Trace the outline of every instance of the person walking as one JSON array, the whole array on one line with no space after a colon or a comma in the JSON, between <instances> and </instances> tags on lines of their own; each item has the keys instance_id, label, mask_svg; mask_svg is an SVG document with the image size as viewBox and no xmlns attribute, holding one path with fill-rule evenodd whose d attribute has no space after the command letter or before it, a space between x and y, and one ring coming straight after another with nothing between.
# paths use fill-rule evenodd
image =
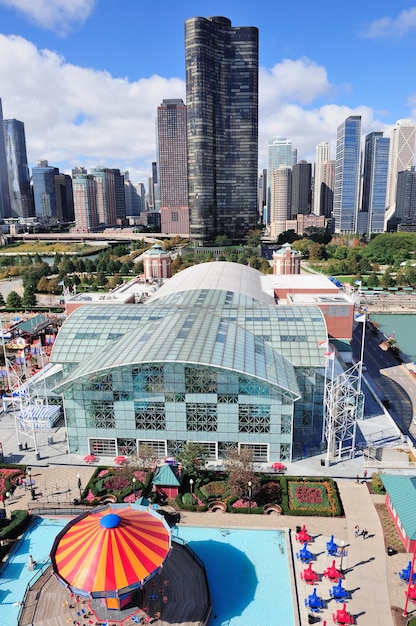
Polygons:
<instances>
[{"instance_id":1,"label":"person walking","mask_svg":"<svg viewBox=\"0 0 416 626\"><path fill-rule=\"evenodd\" d=\"M359 536L360 530L358 525L356 525L354 529L355 538L357 538Z\"/></svg>"},{"instance_id":2,"label":"person walking","mask_svg":"<svg viewBox=\"0 0 416 626\"><path fill-rule=\"evenodd\" d=\"M366 539L368 534L368 530L367 529L363 529L361 535L362 533L363 539Z\"/></svg>"}]
</instances>

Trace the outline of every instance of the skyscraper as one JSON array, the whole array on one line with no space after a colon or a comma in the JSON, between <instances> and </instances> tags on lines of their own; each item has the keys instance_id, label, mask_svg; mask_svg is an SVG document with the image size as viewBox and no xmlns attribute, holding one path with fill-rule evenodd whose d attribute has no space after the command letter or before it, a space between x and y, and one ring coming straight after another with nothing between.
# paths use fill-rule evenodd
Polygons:
<instances>
[{"instance_id":1,"label":"skyscraper","mask_svg":"<svg viewBox=\"0 0 416 626\"><path fill-rule=\"evenodd\" d=\"M364 163L363 174L363 190L362 211L368 213L368 226L365 232L372 233L380 233L384 231L386 204L387 176L389 156L390 139L383 137L383 132L372 132L365 137Z\"/></svg>"},{"instance_id":2,"label":"skyscraper","mask_svg":"<svg viewBox=\"0 0 416 626\"><path fill-rule=\"evenodd\" d=\"M323 163L321 167L321 177L322 179L320 187L320 198L319 215L329 218L332 216L333 208L333 201L335 178L335 160L330 160Z\"/></svg>"},{"instance_id":3,"label":"skyscraper","mask_svg":"<svg viewBox=\"0 0 416 626\"><path fill-rule=\"evenodd\" d=\"M68 174L59 173L55 175L56 198L57 204L57 212L58 220L68 223L75 221L73 196L72 179Z\"/></svg>"},{"instance_id":4,"label":"skyscraper","mask_svg":"<svg viewBox=\"0 0 416 626\"><path fill-rule=\"evenodd\" d=\"M11 210L11 217L20 218L25 218L34 216L34 207L32 194L30 186L30 179L26 147L24 123L15 119L4 119L3 124L9 189Z\"/></svg>"},{"instance_id":5,"label":"skyscraper","mask_svg":"<svg viewBox=\"0 0 416 626\"><path fill-rule=\"evenodd\" d=\"M11 213L10 201L9 186L7 171L7 165L5 144L3 128L3 123L2 102L0 97L0 218L6 217L10 217Z\"/></svg>"},{"instance_id":6,"label":"skyscraper","mask_svg":"<svg viewBox=\"0 0 416 626\"><path fill-rule=\"evenodd\" d=\"M270 208L270 230L272 238L276 238L280 234L286 230L286 222L290 217L291 196L292 178L292 167L282 165L281 167L272 169L271 190L270 195L271 199Z\"/></svg>"},{"instance_id":7,"label":"skyscraper","mask_svg":"<svg viewBox=\"0 0 416 626\"><path fill-rule=\"evenodd\" d=\"M112 171L114 175L115 206L116 212L116 222L119 226L126 223L126 210L125 187L124 176L119 169L114 169L113 167Z\"/></svg>"},{"instance_id":8,"label":"skyscraper","mask_svg":"<svg viewBox=\"0 0 416 626\"><path fill-rule=\"evenodd\" d=\"M333 212L335 233L355 233L356 229L360 183L360 150L361 116L349 116L337 129L335 180Z\"/></svg>"},{"instance_id":9,"label":"skyscraper","mask_svg":"<svg viewBox=\"0 0 416 626\"><path fill-rule=\"evenodd\" d=\"M416 173L415 168L413 165L411 168L398 173L396 201L396 209L394 215L395 224L408 225L412 225L416 224Z\"/></svg>"},{"instance_id":10,"label":"skyscraper","mask_svg":"<svg viewBox=\"0 0 416 626\"><path fill-rule=\"evenodd\" d=\"M41 223L46 224L50 224L57 221L58 217L55 179L55 175L59 174L59 169L48 165L48 160L40 160L36 162L36 167L32 167L32 182L36 216Z\"/></svg>"},{"instance_id":11,"label":"skyscraper","mask_svg":"<svg viewBox=\"0 0 416 626\"><path fill-rule=\"evenodd\" d=\"M297 161L297 150L293 148L292 141L286 138L273 138L268 140L267 153L267 203L269 216L271 216L271 187L272 173L273 169L277 169L282 166L292 167Z\"/></svg>"},{"instance_id":12,"label":"skyscraper","mask_svg":"<svg viewBox=\"0 0 416 626\"><path fill-rule=\"evenodd\" d=\"M292 166L292 181L291 204L291 216L292 218L299 214L307 214L310 212L311 202L311 175L312 171L311 164L303 160L302 160Z\"/></svg>"},{"instance_id":13,"label":"skyscraper","mask_svg":"<svg viewBox=\"0 0 416 626\"><path fill-rule=\"evenodd\" d=\"M160 196L161 231L165 233L180 234L189 234L189 215L188 192L187 163L187 150L186 107L182 99L164 99L157 110L158 156Z\"/></svg>"},{"instance_id":14,"label":"skyscraper","mask_svg":"<svg viewBox=\"0 0 416 626\"><path fill-rule=\"evenodd\" d=\"M96 205L98 216L99 224L109 226L114 226L116 223L116 201L115 190L114 173L112 169L101 167L96 167L91 169L91 175L94 177L96 185Z\"/></svg>"},{"instance_id":15,"label":"skyscraper","mask_svg":"<svg viewBox=\"0 0 416 626\"><path fill-rule=\"evenodd\" d=\"M403 119L397 121L395 127L391 130L391 135L389 159L388 169L387 192L386 204L390 214L394 212L396 198L397 178L398 172L403 171L411 167L414 163L414 153L416 133L416 126L409 120Z\"/></svg>"},{"instance_id":16,"label":"skyscraper","mask_svg":"<svg viewBox=\"0 0 416 626\"><path fill-rule=\"evenodd\" d=\"M190 215L190 235L195 244L204 245L213 243L217 235L226 235L229 240L237 242L243 240L249 231L255 227L257 219L258 124L258 29L254 27L234 27L226 17L195 17L186 21L185 30L188 157L188 180Z\"/></svg>"},{"instance_id":17,"label":"skyscraper","mask_svg":"<svg viewBox=\"0 0 416 626\"><path fill-rule=\"evenodd\" d=\"M323 172L324 164L330 160L330 145L326 142L322 142L316 146L316 156L314 174L314 182L313 205L313 213L317 215L321 215L321 197L323 178Z\"/></svg>"},{"instance_id":18,"label":"skyscraper","mask_svg":"<svg viewBox=\"0 0 416 626\"><path fill-rule=\"evenodd\" d=\"M84 173L77 173L73 178L73 189L74 205L76 228L76 232L89 232L98 227L99 223L96 199L96 180L92 175Z\"/></svg>"}]
</instances>

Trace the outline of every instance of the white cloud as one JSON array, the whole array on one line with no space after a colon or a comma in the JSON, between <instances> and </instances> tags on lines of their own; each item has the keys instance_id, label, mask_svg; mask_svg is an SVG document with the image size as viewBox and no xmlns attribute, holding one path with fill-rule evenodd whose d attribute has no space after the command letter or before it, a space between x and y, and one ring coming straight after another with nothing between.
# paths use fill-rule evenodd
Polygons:
<instances>
[{"instance_id":1,"label":"white cloud","mask_svg":"<svg viewBox=\"0 0 416 626\"><path fill-rule=\"evenodd\" d=\"M114 78L107 72L70 65L56 53L49 50L39 50L30 42L18 36L5 36L0 34L0 81L4 115L22 120L25 124L29 164L32 168L37 159L45 159L63 171L69 171L74 165L117 167L130 170L132 182L144 182L147 188L147 179L151 173L151 162L156 159L155 124L157 106L166 98L185 98L185 82L177 77L169 79L156 75L131 82L126 78ZM377 120L371 107L361 106L353 109L335 104L331 98L340 89L330 83L325 69L307 59L291 60L286 59L272 68L260 70L259 125L260 169L266 166L267 140L274 136L289 137L298 149L298 157L313 161L317 143L327 141L334 145L336 128L348 115L359 114L363 115L363 134L375 130L383 130L388 127Z\"/></svg>"},{"instance_id":2,"label":"white cloud","mask_svg":"<svg viewBox=\"0 0 416 626\"><path fill-rule=\"evenodd\" d=\"M0 5L15 9L27 17L32 21L47 29L58 32L63 35L70 31L75 23L82 24L91 14L95 7L97 0L0 0Z\"/></svg>"},{"instance_id":3,"label":"white cloud","mask_svg":"<svg viewBox=\"0 0 416 626\"><path fill-rule=\"evenodd\" d=\"M363 33L363 37L373 39L400 38L416 30L416 7L404 10L395 17L386 16L375 20L369 24Z\"/></svg>"}]
</instances>

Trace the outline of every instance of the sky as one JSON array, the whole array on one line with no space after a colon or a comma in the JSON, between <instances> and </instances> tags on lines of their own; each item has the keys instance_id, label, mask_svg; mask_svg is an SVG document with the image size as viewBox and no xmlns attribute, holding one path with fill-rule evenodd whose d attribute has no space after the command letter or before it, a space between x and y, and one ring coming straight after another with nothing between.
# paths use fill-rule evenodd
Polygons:
<instances>
[{"instance_id":1,"label":"sky","mask_svg":"<svg viewBox=\"0 0 416 626\"><path fill-rule=\"evenodd\" d=\"M314 162L316 145L324 140L331 144L331 157L335 158L336 127L349 115L361 115L363 136L372 131L389 131L398 119L416 119L416 82L414 46L416 31L416 0L352 0L336 2L332 0L256 3L251 0L198 1L192 0L145 2L138 0L0 0L0 91L4 118L17 118L25 123L29 167L42 158L68 174L74 165L128 168L132 182L147 182L156 153L155 124L157 107L165 98L186 98L185 77L184 22L190 17L220 15L228 17L235 26L256 26L259 31L259 171L266 166L268 139L274 137L290 138L300 158Z\"/></svg>"}]
</instances>

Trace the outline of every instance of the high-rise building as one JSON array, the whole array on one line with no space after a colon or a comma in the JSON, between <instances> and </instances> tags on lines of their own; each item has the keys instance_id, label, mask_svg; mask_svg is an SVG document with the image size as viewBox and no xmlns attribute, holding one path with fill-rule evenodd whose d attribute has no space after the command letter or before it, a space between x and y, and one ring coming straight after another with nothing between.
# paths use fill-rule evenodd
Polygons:
<instances>
[{"instance_id":1,"label":"high-rise building","mask_svg":"<svg viewBox=\"0 0 416 626\"><path fill-rule=\"evenodd\" d=\"M126 206L125 191L124 176L119 169L114 169L113 167L112 171L114 175L115 206L116 214L116 222L119 226L125 224L126 220Z\"/></svg>"},{"instance_id":2,"label":"high-rise building","mask_svg":"<svg viewBox=\"0 0 416 626\"><path fill-rule=\"evenodd\" d=\"M113 226L117 223L116 216L116 201L115 190L114 173L112 169L101 167L96 167L91 169L91 174L94 178L96 183L96 202L99 224L107 226Z\"/></svg>"},{"instance_id":3,"label":"high-rise building","mask_svg":"<svg viewBox=\"0 0 416 626\"><path fill-rule=\"evenodd\" d=\"M9 217L11 216L10 198L9 189L9 184L7 170L7 165L5 144L3 128L3 121L2 102L0 97L0 218Z\"/></svg>"},{"instance_id":4,"label":"high-rise building","mask_svg":"<svg viewBox=\"0 0 416 626\"><path fill-rule=\"evenodd\" d=\"M67 223L75 221L72 179L68 174L59 173L55 175L57 211L58 220Z\"/></svg>"},{"instance_id":5,"label":"high-rise building","mask_svg":"<svg viewBox=\"0 0 416 626\"><path fill-rule=\"evenodd\" d=\"M273 138L268 140L267 151L267 200L268 212L271 222L271 212L270 208L271 200L271 178L273 169L277 169L282 166L291 167L297 162L297 150L292 145L292 140L285 138Z\"/></svg>"},{"instance_id":6,"label":"high-rise building","mask_svg":"<svg viewBox=\"0 0 416 626\"><path fill-rule=\"evenodd\" d=\"M291 216L292 218L299 214L306 214L310 213L311 203L311 182L312 168L311 164L303 160L302 160L292 166L292 179L291 202Z\"/></svg>"},{"instance_id":7,"label":"high-rise building","mask_svg":"<svg viewBox=\"0 0 416 626\"><path fill-rule=\"evenodd\" d=\"M386 204L387 176L388 168L390 139L383 137L383 132L373 132L368 134L365 138L363 177L363 186L362 211L368 213L368 226L365 232L372 233L380 233L384 231Z\"/></svg>"},{"instance_id":8,"label":"high-rise building","mask_svg":"<svg viewBox=\"0 0 416 626\"><path fill-rule=\"evenodd\" d=\"M190 236L196 245L212 244L218 235L226 235L228 240L236 242L244 240L249 231L255 227L257 220L258 123L258 29L254 27L235 27L226 17L194 17L185 22L187 117L188 159L188 181L190 216Z\"/></svg>"},{"instance_id":9,"label":"high-rise building","mask_svg":"<svg viewBox=\"0 0 416 626\"><path fill-rule=\"evenodd\" d=\"M386 204L390 214L394 212L396 198L397 178L398 172L408 169L414 164L414 155L416 132L416 126L409 120L403 119L397 121L395 126L391 132L391 136L389 157Z\"/></svg>"},{"instance_id":10,"label":"high-rise building","mask_svg":"<svg viewBox=\"0 0 416 626\"><path fill-rule=\"evenodd\" d=\"M329 218L332 216L333 208L333 200L335 180L335 160L330 160L323 163L321 169L321 175L322 179L320 187L320 200L319 215Z\"/></svg>"},{"instance_id":11,"label":"high-rise building","mask_svg":"<svg viewBox=\"0 0 416 626\"><path fill-rule=\"evenodd\" d=\"M416 224L416 174L415 167L414 166L398 173L396 200L396 209L394 215L395 223L405 225Z\"/></svg>"},{"instance_id":12,"label":"high-rise building","mask_svg":"<svg viewBox=\"0 0 416 626\"><path fill-rule=\"evenodd\" d=\"M316 147L316 152L314 174L314 182L313 205L313 213L317 215L321 215L321 193L325 191L322 185L324 181L323 176L324 164L330 161L330 145L326 142L321 142Z\"/></svg>"},{"instance_id":13,"label":"high-rise building","mask_svg":"<svg viewBox=\"0 0 416 626\"><path fill-rule=\"evenodd\" d=\"M270 208L270 229L272 238L276 238L280 234L286 230L286 223L290 216L291 198L292 168L287 166L282 166L272 170L271 186L270 195L271 199Z\"/></svg>"},{"instance_id":14,"label":"high-rise building","mask_svg":"<svg viewBox=\"0 0 416 626\"><path fill-rule=\"evenodd\" d=\"M34 206L32 193L30 185L30 177L28 164L26 147L24 123L15 119L4 119L3 123L9 191L10 195L11 217L18 218L26 218L34 216Z\"/></svg>"},{"instance_id":15,"label":"high-rise building","mask_svg":"<svg viewBox=\"0 0 416 626\"><path fill-rule=\"evenodd\" d=\"M187 161L187 125L186 107L182 99L164 99L157 110L158 157L159 175L161 226L161 231L165 233L180 234L189 234L189 215L188 192Z\"/></svg>"},{"instance_id":16,"label":"high-rise building","mask_svg":"<svg viewBox=\"0 0 416 626\"><path fill-rule=\"evenodd\" d=\"M56 191L55 176L59 173L59 169L49 165L47 160L40 160L36 162L36 166L32 168L32 182L36 216L41 224L47 224L56 223L58 218Z\"/></svg>"},{"instance_id":17,"label":"high-rise building","mask_svg":"<svg viewBox=\"0 0 416 626\"><path fill-rule=\"evenodd\" d=\"M335 178L334 199L333 207L334 227L336 233L355 233L356 229L360 186L360 147L361 125L361 116L351 116L338 126L337 131Z\"/></svg>"},{"instance_id":18,"label":"high-rise building","mask_svg":"<svg viewBox=\"0 0 416 626\"><path fill-rule=\"evenodd\" d=\"M90 232L98 227L99 222L96 199L97 195L96 191L96 180L91 174L79 173L74 176L72 181L73 189L74 206L76 227L76 232Z\"/></svg>"}]
</instances>

